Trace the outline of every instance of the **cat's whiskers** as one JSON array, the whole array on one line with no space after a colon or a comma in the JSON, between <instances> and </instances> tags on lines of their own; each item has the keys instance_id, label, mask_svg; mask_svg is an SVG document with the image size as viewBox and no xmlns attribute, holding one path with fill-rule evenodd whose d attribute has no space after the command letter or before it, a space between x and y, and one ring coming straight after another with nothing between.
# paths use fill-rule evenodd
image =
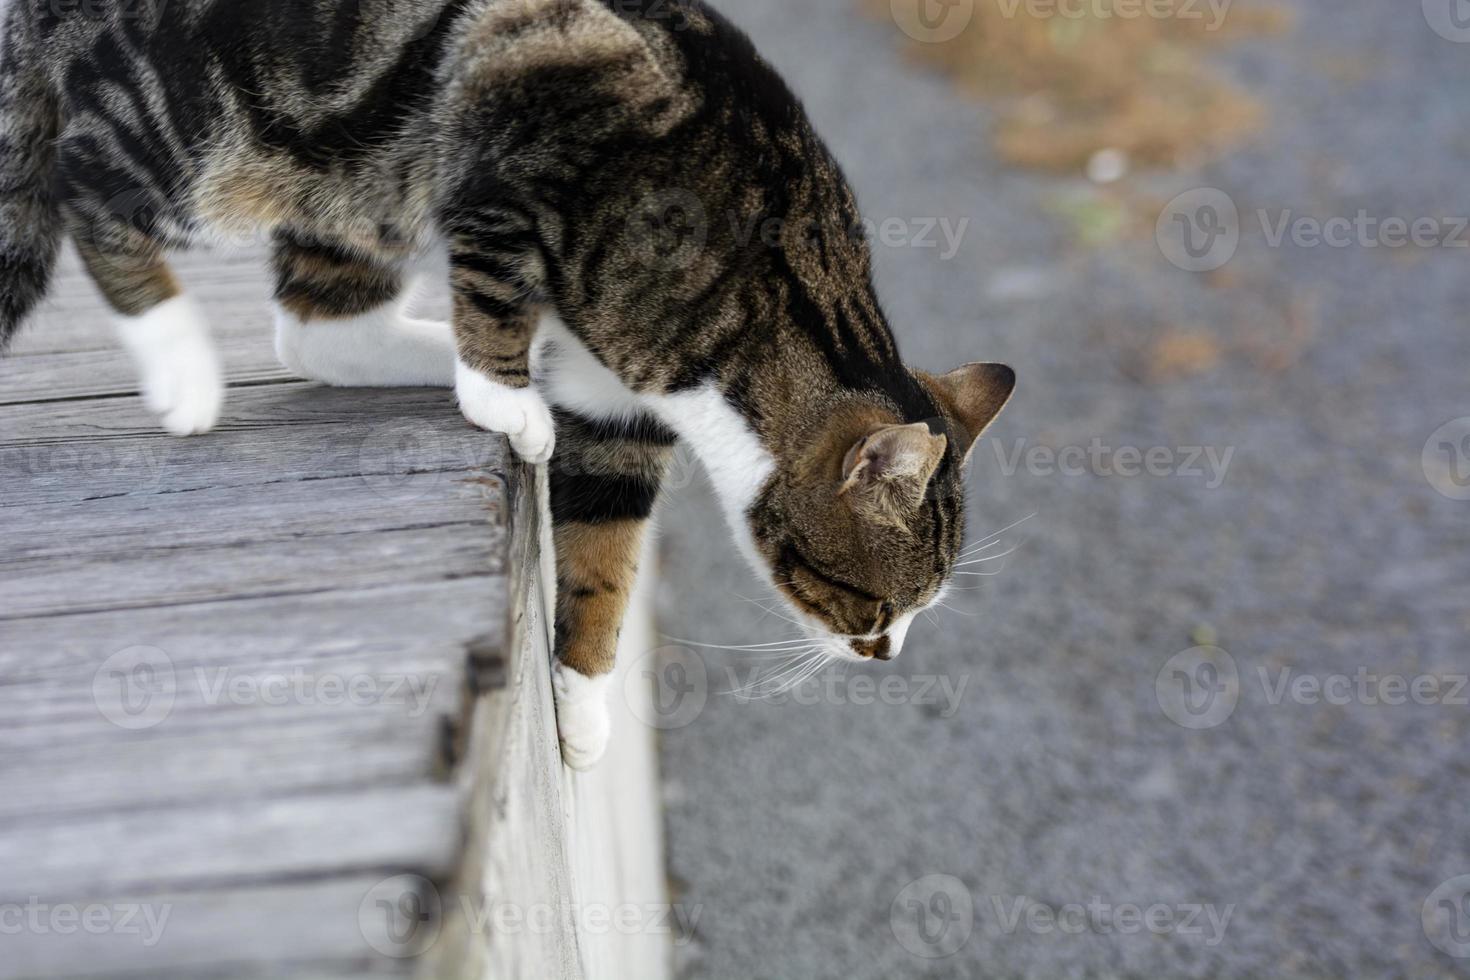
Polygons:
<instances>
[{"instance_id":1,"label":"cat's whiskers","mask_svg":"<svg viewBox=\"0 0 1470 980\"><path fill-rule=\"evenodd\" d=\"M782 693L786 691L795 689L822 670L826 666L828 658L819 652L807 668L785 684L777 693Z\"/></svg>"},{"instance_id":2,"label":"cat's whiskers","mask_svg":"<svg viewBox=\"0 0 1470 980\"><path fill-rule=\"evenodd\" d=\"M800 628L807 629L808 625L785 615L754 599L736 593L735 595L739 598L752 603L763 609L768 614L774 616Z\"/></svg>"},{"instance_id":3,"label":"cat's whiskers","mask_svg":"<svg viewBox=\"0 0 1470 980\"><path fill-rule=\"evenodd\" d=\"M818 650L808 650L793 656L791 662L774 668L774 673L755 677L747 685L729 692L741 700L746 701L772 697L781 692L773 688L774 685L803 669L822 653Z\"/></svg>"},{"instance_id":4,"label":"cat's whiskers","mask_svg":"<svg viewBox=\"0 0 1470 980\"><path fill-rule=\"evenodd\" d=\"M1032 513L993 533L973 543L960 553L959 557L963 558L983 550L977 546L984 544L1017 527L1036 516L1037 512Z\"/></svg>"},{"instance_id":5,"label":"cat's whiskers","mask_svg":"<svg viewBox=\"0 0 1470 980\"><path fill-rule=\"evenodd\" d=\"M679 638L665 635L664 639L672 643L709 649L736 651L740 652L778 649L785 650L811 646L811 640L804 638L794 638L766 643L756 643L735 645L715 644Z\"/></svg>"},{"instance_id":6,"label":"cat's whiskers","mask_svg":"<svg viewBox=\"0 0 1470 980\"><path fill-rule=\"evenodd\" d=\"M935 602L934 606L938 608L942 608L949 612L955 613L970 618L976 618L978 613L973 612L960 609L941 600ZM973 591L969 589L961 589L957 591ZM925 610L931 613L933 619L932 610Z\"/></svg>"},{"instance_id":7,"label":"cat's whiskers","mask_svg":"<svg viewBox=\"0 0 1470 980\"><path fill-rule=\"evenodd\" d=\"M1013 554L1021 548L1022 544L1017 544L1008 550L999 554L982 557L960 562L954 568L961 568L973 565L1005 558Z\"/></svg>"},{"instance_id":8,"label":"cat's whiskers","mask_svg":"<svg viewBox=\"0 0 1470 980\"><path fill-rule=\"evenodd\" d=\"M963 559L975 555L982 554L994 547L999 547L1004 545L1004 540L999 538L976 547L964 550L957 557L957 559Z\"/></svg>"}]
</instances>

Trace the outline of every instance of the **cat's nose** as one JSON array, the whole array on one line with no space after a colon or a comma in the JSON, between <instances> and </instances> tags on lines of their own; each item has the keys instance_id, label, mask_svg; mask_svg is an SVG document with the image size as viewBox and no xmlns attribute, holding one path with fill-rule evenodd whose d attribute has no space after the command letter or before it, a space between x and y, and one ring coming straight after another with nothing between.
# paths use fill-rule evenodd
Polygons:
<instances>
[{"instance_id":1,"label":"cat's nose","mask_svg":"<svg viewBox=\"0 0 1470 980\"><path fill-rule=\"evenodd\" d=\"M853 648L861 657L883 661L889 661L895 656L887 636L883 636L873 640L867 640L853 641Z\"/></svg>"}]
</instances>

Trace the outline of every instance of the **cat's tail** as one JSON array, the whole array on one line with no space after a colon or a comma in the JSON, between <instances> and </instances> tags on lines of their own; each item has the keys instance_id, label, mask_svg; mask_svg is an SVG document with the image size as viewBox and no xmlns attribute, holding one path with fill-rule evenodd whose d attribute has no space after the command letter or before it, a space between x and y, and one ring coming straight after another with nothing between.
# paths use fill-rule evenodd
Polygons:
<instances>
[{"instance_id":1,"label":"cat's tail","mask_svg":"<svg viewBox=\"0 0 1470 980\"><path fill-rule=\"evenodd\" d=\"M25 13L29 4L0 2L4 23L0 25L0 351L4 350L19 325L45 295L62 235L59 208L53 188L54 145L59 129L59 100L29 38L31 32Z\"/></svg>"}]
</instances>

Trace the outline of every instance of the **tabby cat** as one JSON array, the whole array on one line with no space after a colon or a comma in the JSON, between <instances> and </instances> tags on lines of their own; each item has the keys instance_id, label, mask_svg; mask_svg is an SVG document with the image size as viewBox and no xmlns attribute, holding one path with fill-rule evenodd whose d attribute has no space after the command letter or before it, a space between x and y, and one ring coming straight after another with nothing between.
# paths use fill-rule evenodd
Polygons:
<instances>
[{"instance_id":1,"label":"tabby cat","mask_svg":"<svg viewBox=\"0 0 1470 980\"><path fill-rule=\"evenodd\" d=\"M451 385L469 422L506 435L520 457L549 467L558 575L555 681L563 756L576 768L594 764L608 740L605 688L646 525L675 441L683 438L706 467L740 546L822 651L834 658L887 660L897 654L914 615L936 601L953 570L964 532L962 470L976 439L1012 395L1012 370L978 362L939 376L905 368L877 300L853 194L791 92L739 31L699 0L7 0L0 68L0 344L43 296L61 237L69 237L114 312L122 344L137 364L144 401L171 434L205 433L218 419L224 388L203 312L170 274L166 251L205 239L262 235L274 250L276 351L291 371L331 385ZM434 253L448 256L452 325L412 321L403 313L408 282Z\"/></svg>"}]
</instances>

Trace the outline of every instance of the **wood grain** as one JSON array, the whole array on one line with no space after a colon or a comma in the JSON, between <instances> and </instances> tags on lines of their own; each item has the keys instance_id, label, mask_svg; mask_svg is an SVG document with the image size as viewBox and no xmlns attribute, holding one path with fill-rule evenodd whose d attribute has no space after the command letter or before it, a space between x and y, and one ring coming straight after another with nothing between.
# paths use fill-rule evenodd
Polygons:
<instances>
[{"instance_id":1,"label":"wood grain","mask_svg":"<svg viewBox=\"0 0 1470 980\"><path fill-rule=\"evenodd\" d=\"M413 960L382 950L361 918L380 882L407 874L434 887L461 864L466 800L452 747L494 664L509 648L511 519L520 479L503 440L467 427L447 391L328 389L291 378L272 357L263 256L229 258L206 254L180 260L180 276L209 313L231 385L219 429L206 436L177 441L162 434L137 399L132 367L107 334L107 314L69 255L44 311L0 363L0 786L0 902L10 907L168 906L169 923L152 945L123 930L60 932L44 923L4 937L0 977L337 977L408 976Z\"/></svg>"}]
</instances>

